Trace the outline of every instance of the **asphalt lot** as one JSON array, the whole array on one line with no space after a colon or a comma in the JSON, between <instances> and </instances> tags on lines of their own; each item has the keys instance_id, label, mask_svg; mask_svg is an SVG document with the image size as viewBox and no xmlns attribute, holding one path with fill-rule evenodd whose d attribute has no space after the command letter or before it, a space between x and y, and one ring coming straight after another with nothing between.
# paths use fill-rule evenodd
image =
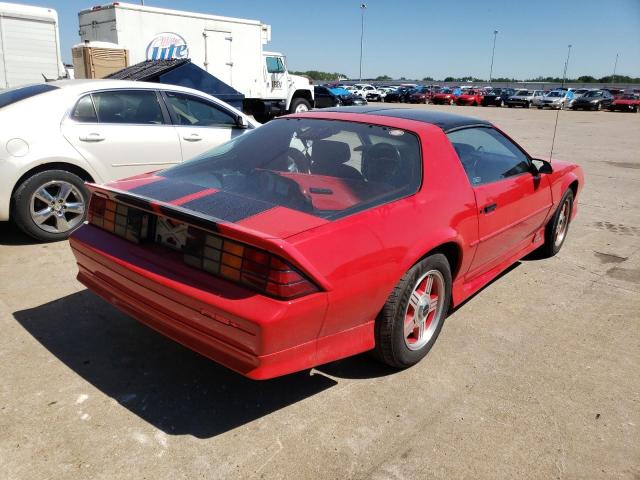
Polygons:
<instances>
[{"instance_id":1,"label":"asphalt lot","mask_svg":"<svg viewBox=\"0 0 640 480\"><path fill-rule=\"evenodd\" d=\"M640 115L603 112L560 112L554 157L576 161L584 167L587 183L564 249L552 260L523 260L452 314L431 354L416 367L400 372L390 371L364 355L272 381L252 383L151 331L103 302L75 281L75 264L67 243L34 244L8 224L0 225L0 479L320 478L325 479L580 478L640 478ZM502 108L415 106L478 116L494 121L532 153L548 156L556 112Z\"/></svg>"}]
</instances>

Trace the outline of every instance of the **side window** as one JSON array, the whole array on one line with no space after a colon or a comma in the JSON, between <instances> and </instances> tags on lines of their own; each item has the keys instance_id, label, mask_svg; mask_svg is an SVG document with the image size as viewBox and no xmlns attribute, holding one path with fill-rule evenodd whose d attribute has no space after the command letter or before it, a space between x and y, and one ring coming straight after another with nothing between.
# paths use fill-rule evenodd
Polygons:
<instances>
[{"instance_id":1,"label":"side window","mask_svg":"<svg viewBox=\"0 0 640 480\"><path fill-rule=\"evenodd\" d=\"M284 73L284 67L279 57L266 57L266 61L267 69L268 73Z\"/></svg>"},{"instance_id":2,"label":"side window","mask_svg":"<svg viewBox=\"0 0 640 480\"><path fill-rule=\"evenodd\" d=\"M97 117L91 95L87 94L79 99L71 113L71 119L77 122L86 123L97 123Z\"/></svg>"},{"instance_id":3,"label":"side window","mask_svg":"<svg viewBox=\"0 0 640 480\"><path fill-rule=\"evenodd\" d=\"M473 186L485 184L494 182L529 171L530 166L529 160L523 152L507 138L493 128L481 127L474 127L451 132L447 135L457 153L470 181Z\"/></svg>"},{"instance_id":4,"label":"side window","mask_svg":"<svg viewBox=\"0 0 640 480\"><path fill-rule=\"evenodd\" d=\"M164 123L162 111L156 95L155 91L135 90L128 91L124 90L109 91L93 93L92 95L99 122L101 123L116 124L159 125Z\"/></svg>"},{"instance_id":5,"label":"side window","mask_svg":"<svg viewBox=\"0 0 640 480\"><path fill-rule=\"evenodd\" d=\"M170 92L166 93L168 107L176 118L179 125L190 126L215 126L232 127L236 126L236 116L207 101L185 94Z\"/></svg>"}]
</instances>

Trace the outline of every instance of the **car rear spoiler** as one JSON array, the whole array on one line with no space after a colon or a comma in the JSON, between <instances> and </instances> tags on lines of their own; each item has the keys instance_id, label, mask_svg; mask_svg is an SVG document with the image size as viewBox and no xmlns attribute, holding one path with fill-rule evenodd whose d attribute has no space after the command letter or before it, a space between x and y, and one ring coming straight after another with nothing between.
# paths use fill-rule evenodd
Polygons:
<instances>
[{"instance_id":1,"label":"car rear spoiler","mask_svg":"<svg viewBox=\"0 0 640 480\"><path fill-rule=\"evenodd\" d=\"M332 290L332 286L322 274L291 244L283 239L274 237L253 229L187 209L126 191L87 182L86 186L92 195L98 195L122 204L142 210L155 215L162 215L200 229L226 237L267 251L292 263L301 270L323 290L328 291Z\"/></svg>"}]
</instances>

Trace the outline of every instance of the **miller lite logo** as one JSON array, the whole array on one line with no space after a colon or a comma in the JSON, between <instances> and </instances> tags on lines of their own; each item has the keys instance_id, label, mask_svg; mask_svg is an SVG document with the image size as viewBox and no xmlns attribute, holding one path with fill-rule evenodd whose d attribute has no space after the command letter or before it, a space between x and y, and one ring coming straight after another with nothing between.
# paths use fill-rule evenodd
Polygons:
<instances>
[{"instance_id":1,"label":"miller lite logo","mask_svg":"<svg viewBox=\"0 0 640 480\"><path fill-rule=\"evenodd\" d=\"M184 38L177 34L172 32L163 32L156 35L147 46L146 55L147 60L157 61L160 60L181 59L188 58L189 51L188 46Z\"/></svg>"}]
</instances>

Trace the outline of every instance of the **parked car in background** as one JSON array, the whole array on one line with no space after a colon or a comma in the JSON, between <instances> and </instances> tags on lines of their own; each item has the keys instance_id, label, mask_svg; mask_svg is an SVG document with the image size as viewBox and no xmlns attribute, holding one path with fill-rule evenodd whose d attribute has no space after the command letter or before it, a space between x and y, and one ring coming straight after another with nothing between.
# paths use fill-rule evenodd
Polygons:
<instances>
[{"instance_id":1,"label":"parked car in background","mask_svg":"<svg viewBox=\"0 0 640 480\"><path fill-rule=\"evenodd\" d=\"M357 110L319 110L275 120L192 161L165 170L99 186L89 185L93 193L88 221L69 240L78 265L78 280L111 304L168 337L249 378L265 379L284 375L374 349L381 361L396 368L408 368L424 358L437 340L449 310L465 301L520 259L537 249L540 256L553 256L561 249L575 215L584 179L581 167L569 162L537 160L497 128L484 120L423 110L365 107ZM524 293L514 289L513 299Z\"/></svg>"},{"instance_id":2,"label":"parked car in background","mask_svg":"<svg viewBox=\"0 0 640 480\"><path fill-rule=\"evenodd\" d=\"M573 98L573 92L569 90L562 90L558 89L549 92L545 95L538 99L534 99L534 105L539 109L547 108L554 109L562 109L566 108L569 103Z\"/></svg>"},{"instance_id":3,"label":"parked car in background","mask_svg":"<svg viewBox=\"0 0 640 480\"><path fill-rule=\"evenodd\" d=\"M385 102L395 103L400 102L405 102L409 95L413 87L401 86L394 91L387 93L385 98Z\"/></svg>"},{"instance_id":4,"label":"parked car in background","mask_svg":"<svg viewBox=\"0 0 640 480\"><path fill-rule=\"evenodd\" d=\"M437 93L432 96L431 100L433 104L447 104L451 105L455 104L456 100L458 96L453 89L444 87Z\"/></svg>"},{"instance_id":5,"label":"parked car in background","mask_svg":"<svg viewBox=\"0 0 640 480\"><path fill-rule=\"evenodd\" d=\"M380 94L380 101L384 102L387 94L392 92L396 90L396 88L384 86L382 87L377 87L377 89Z\"/></svg>"},{"instance_id":6,"label":"parked car in background","mask_svg":"<svg viewBox=\"0 0 640 480\"><path fill-rule=\"evenodd\" d=\"M518 90L515 94L509 97L504 103L510 108L520 106L528 109L536 98L541 98L544 93L542 90Z\"/></svg>"},{"instance_id":7,"label":"parked car in background","mask_svg":"<svg viewBox=\"0 0 640 480\"><path fill-rule=\"evenodd\" d=\"M193 89L164 84L117 80L65 80L0 91L0 145L7 146L0 151L0 221L12 220L27 234L41 241L63 240L84 221L89 194L83 182L88 181L100 183L163 168L190 159L259 125L239 111L215 98Z\"/></svg>"},{"instance_id":8,"label":"parked car in background","mask_svg":"<svg viewBox=\"0 0 640 480\"><path fill-rule=\"evenodd\" d=\"M340 106L367 105L367 102L361 97L353 94L347 90L340 87L314 86L314 96L316 99L315 108L324 108Z\"/></svg>"},{"instance_id":9,"label":"parked car in background","mask_svg":"<svg viewBox=\"0 0 640 480\"><path fill-rule=\"evenodd\" d=\"M482 106L492 106L503 107L508 98L512 96L516 93L514 88L494 88L489 91L484 93L481 103Z\"/></svg>"},{"instance_id":10,"label":"parked car in background","mask_svg":"<svg viewBox=\"0 0 640 480\"><path fill-rule=\"evenodd\" d=\"M636 93L624 93L617 98L616 97L610 105L609 105L608 109L612 111L625 111L636 112L640 111L640 94Z\"/></svg>"},{"instance_id":11,"label":"parked car in background","mask_svg":"<svg viewBox=\"0 0 640 480\"><path fill-rule=\"evenodd\" d=\"M571 107L575 101L575 100L579 98L591 90L586 88L580 88L582 89L577 89L573 90L573 99L569 101L568 105L566 106Z\"/></svg>"},{"instance_id":12,"label":"parked car in background","mask_svg":"<svg viewBox=\"0 0 640 480\"><path fill-rule=\"evenodd\" d=\"M612 103L615 97L607 90L593 90L586 93L579 98L574 100L571 107L572 110L578 110L582 109L587 110L600 110L604 108L608 108Z\"/></svg>"},{"instance_id":13,"label":"parked car in background","mask_svg":"<svg viewBox=\"0 0 640 480\"><path fill-rule=\"evenodd\" d=\"M430 88L425 86L420 87L416 87L410 95L409 98L409 103L424 103L424 104L428 103L430 95Z\"/></svg>"},{"instance_id":14,"label":"parked car in background","mask_svg":"<svg viewBox=\"0 0 640 480\"><path fill-rule=\"evenodd\" d=\"M456 100L456 105L476 106L481 104L483 100L484 96L483 90L479 89L472 88L464 91Z\"/></svg>"},{"instance_id":15,"label":"parked car in background","mask_svg":"<svg viewBox=\"0 0 640 480\"><path fill-rule=\"evenodd\" d=\"M354 93L362 97L368 101L381 101L381 96L375 86L368 84L354 84Z\"/></svg>"}]
</instances>

